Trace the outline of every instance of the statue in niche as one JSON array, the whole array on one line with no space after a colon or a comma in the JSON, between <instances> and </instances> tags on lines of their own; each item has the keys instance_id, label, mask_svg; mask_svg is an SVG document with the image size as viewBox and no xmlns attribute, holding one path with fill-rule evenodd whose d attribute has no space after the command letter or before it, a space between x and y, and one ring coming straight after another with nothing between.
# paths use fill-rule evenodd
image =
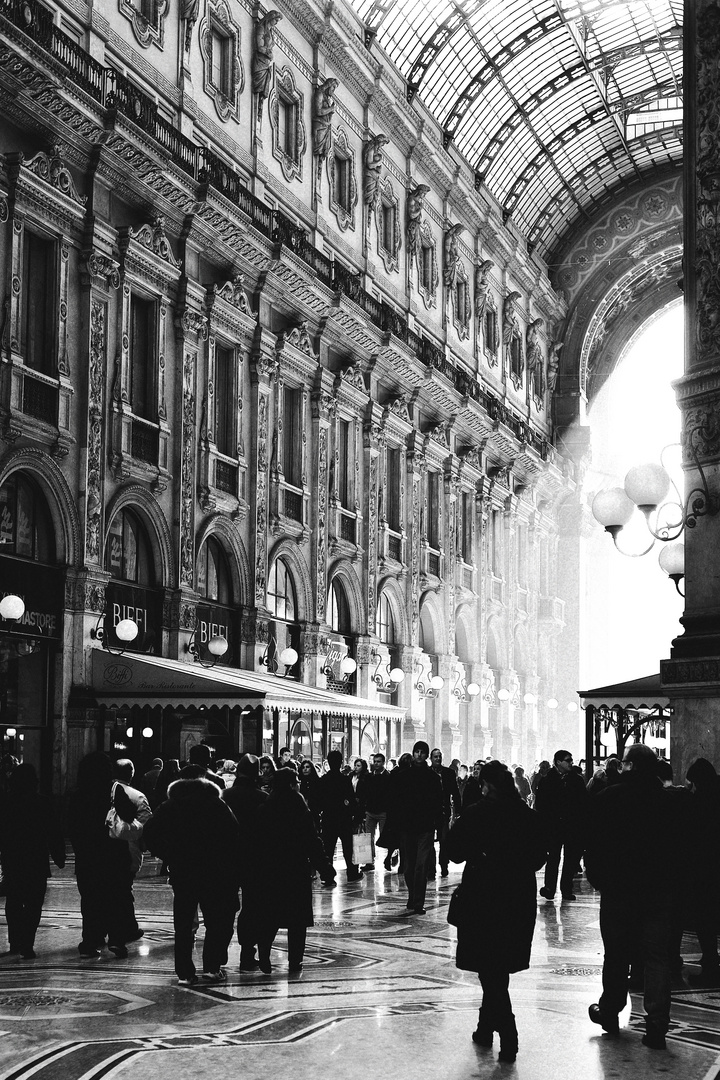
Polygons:
<instances>
[{"instance_id":1,"label":"statue in niche","mask_svg":"<svg viewBox=\"0 0 720 1080\"><path fill-rule=\"evenodd\" d=\"M319 158L318 165L327 158L332 148L332 121L336 105L334 92L339 84L338 80L329 77L321 83L314 92L313 105L313 152Z\"/></svg>"},{"instance_id":2,"label":"statue in niche","mask_svg":"<svg viewBox=\"0 0 720 1080\"><path fill-rule=\"evenodd\" d=\"M551 346L548 360L547 379L547 389L552 394L555 388L558 374L560 360L559 355L563 347L563 342L554 342Z\"/></svg>"},{"instance_id":3,"label":"statue in niche","mask_svg":"<svg viewBox=\"0 0 720 1080\"><path fill-rule=\"evenodd\" d=\"M520 298L521 294L517 291L512 291L505 299L503 305L503 320L502 339L504 347L509 350L512 342L515 338L520 336L520 328L518 319L515 310L515 302Z\"/></svg>"},{"instance_id":4,"label":"statue in niche","mask_svg":"<svg viewBox=\"0 0 720 1080\"><path fill-rule=\"evenodd\" d=\"M371 212L375 211L378 201L380 176L382 168L382 147L391 141L386 135L380 134L371 138L364 144L364 181L363 194L364 200Z\"/></svg>"},{"instance_id":5,"label":"statue in niche","mask_svg":"<svg viewBox=\"0 0 720 1080\"><path fill-rule=\"evenodd\" d=\"M539 338L539 331L544 325L544 318L537 318L528 325L526 336L526 351L527 365L529 372L533 373L538 366L542 364L542 353Z\"/></svg>"},{"instance_id":6,"label":"statue in niche","mask_svg":"<svg viewBox=\"0 0 720 1080\"><path fill-rule=\"evenodd\" d=\"M190 49L193 29L198 17L199 9L199 0L182 0L180 14L185 26L184 44L185 52L188 53Z\"/></svg>"},{"instance_id":7,"label":"statue in niche","mask_svg":"<svg viewBox=\"0 0 720 1080\"><path fill-rule=\"evenodd\" d=\"M263 18L256 20L254 36L254 49L252 73L252 89L258 96L258 124L261 124L263 104L271 91L274 66L273 61L274 39L274 28L283 17L278 10L270 10Z\"/></svg>"},{"instance_id":8,"label":"statue in niche","mask_svg":"<svg viewBox=\"0 0 720 1080\"><path fill-rule=\"evenodd\" d=\"M443 246L444 257L443 274L444 285L449 289L453 289L457 281L460 258L458 240L459 235L465 227L458 223L445 230Z\"/></svg>"},{"instance_id":9,"label":"statue in niche","mask_svg":"<svg viewBox=\"0 0 720 1080\"><path fill-rule=\"evenodd\" d=\"M408 254L411 261L416 257L420 243L421 220L424 207L424 197L430 190L429 186L421 184L409 190L407 194L406 211L406 227L408 243Z\"/></svg>"},{"instance_id":10,"label":"statue in niche","mask_svg":"<svg viewBox=\"0 0 720 1080\"><path fill-rule=\"evenodd\" d=\"M489 271L493 268L494 264L492 261L486 260L477 268L475 280L475 309L477 320L483 320L488 303L490 291L490 284L488 279Z\"/></svg>"}]
</instances>

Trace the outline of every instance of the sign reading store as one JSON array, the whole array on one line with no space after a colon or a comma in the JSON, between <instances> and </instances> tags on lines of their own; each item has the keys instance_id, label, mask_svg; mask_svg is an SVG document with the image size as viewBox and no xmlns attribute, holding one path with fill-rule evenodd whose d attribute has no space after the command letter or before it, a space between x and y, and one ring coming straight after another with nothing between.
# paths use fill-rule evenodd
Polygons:
<instances>
[{"instance_id":1,"label":"sign reading store","mask_svg":"<svg viewBox=\"0 0 720 1080\"><path fill-rule=\"evenodd\" d=\"M110 581L106 587L106 602L104 626L107 642L110 647L149 654L161 655L162 637L162 600L155 590ZM123 619L129 619L135 622L138 627L138 635L132 643L122 642L116 637L115 628Z\"/></svg>"},{"instance_id":2,"label":"sign reading store","mask_svg":"<svg viewBox=\"0 0 720 1080\"><path fill-rule=\"evenodd\" d=\"M64 603L64 570L7 556L0 558L0 597L11 594L18 595L26 606L23 616L18 620L3 624L3 630L22 636L53 641L60 640L62 635L62 615Z\"/></svg>"}]
</instances>

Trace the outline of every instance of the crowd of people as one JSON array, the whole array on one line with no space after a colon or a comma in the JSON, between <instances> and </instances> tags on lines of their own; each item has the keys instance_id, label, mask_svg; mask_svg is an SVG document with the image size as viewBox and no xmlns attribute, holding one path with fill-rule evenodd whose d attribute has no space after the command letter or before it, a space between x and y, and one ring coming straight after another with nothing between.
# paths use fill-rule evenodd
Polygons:
<instances>
[{"instance_id":1,"label":"crowd of people","mask_svg":"<svg viewBox=\"0 0 720 1080\"><path fill-rule=\"evenodd\" d=\"M519 1040L509 993L509 974L528 968L537 908L536 874L545 866L540 898L554 902L559 882L561 903L575 901L574 882L583 873L600 895L600 928L604 949L601 997L589 1007L589 1019L614 1036L631 987L644 989L647 1047L663 1049L670 1018L671 979L682 969L682 930L695 929L701 950L700 970L689 979L703 986L720 986L717 939L720 910L720 871L715 857L720 830L720 779L710 761L700 758L689 768L684 786L674 786L671 765L642 743L606 760L587 784L571 753L561 749L526 776L523 767L490 760L444 765L442 751L418 740L411 751L388 764L382 752L344 764L340 751L330 751L321 766L284 748L277 757L248 755L216 762L205 744L191 746L187 761L154 759L151 768L136 780L132 761L94 752L82 759L68 807L67 830L74 856L82 920L81 957L98 958L105 947L120 959L143 934L135 915L133 883L146 851L159 858L173 891L175 971L180 985L224 982L232 934L238 934L241 972L272 973L272 947L279 928L286 928L289 971L302 972L307 928L313 925L313 887L336 885L335 850L340 843L348 883L380 870L376 849L384 850L383 871L402 874L408 895L402 918L424 915L427 880L449 874L449 862L465 866L451 901L447 919L457 928L457 967L478 973L484 994L473 1041L488 1048L499 1033L501 1060L515 1060ZM51 860L63 868L66 841L49 799L40 794L34 767L4 758L0 765L0 856L10 954L33 958ZM201 976L196 970L193 950L201 913L204 929Z\"/></svg>"}]
</instances>

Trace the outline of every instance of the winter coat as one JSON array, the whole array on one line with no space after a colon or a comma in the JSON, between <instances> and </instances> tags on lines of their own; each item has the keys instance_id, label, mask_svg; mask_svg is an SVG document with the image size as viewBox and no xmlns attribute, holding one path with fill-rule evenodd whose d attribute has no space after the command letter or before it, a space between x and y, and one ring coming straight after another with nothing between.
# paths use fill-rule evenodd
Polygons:
<instances>
[{"instance_id":1,"label":"winter coat","mask_svg":"<svg viewBox=\"0 0 720 1080\"><path fill-rule=\"evenodd\" d=\"M548 837L552 839L583 841L587 820L589 798L582 776L572 770L563 776L554 766L538 784L535 796L534 809L541 817Z\"/></svg>"},{"instance_id":2,"label":"winter coat","mask_svg":"<svg viewBox=\"0 0 720 1080\"><path fill-rule=\"evenodd\" d=\"M75 857L75 871L78 879L87 875L109 877L126 874L131 875L131 856L127 840L110 838L106 822L107 814L113 804L122 820L132 822L135 818L135 808L121 785L110 782L107 786L101 785L78 789L70 795L68 811L68 830Z\"/></svg>"},{"instance_id":3,"label":"winter coat","mask_svg":"<svg viewBox=\"0 0 720 1080\"><path fill-rule=\"evenodd\" d=\"M258 821L260 810L268 800L268 795L256 787L251 779L238 775L233 786L223 792L221 798L231 810L238 823L239 837L239 865L240 883L243 888L252 887L253 881L257 873L258 851L260 846Z\"/></svg>"},{"instance_id":4,"label":"winter coat","mask_svg":"<svg viewBox=\"0 0 720 1080\"><path fill-rule=\"evenodd\" d=\"M50 799L36 793L12 794L3 797L0 809L0 854L4 878L8 881L40 880L49 877L49 858L60 868L65 865L65 844L58 817L54 812Z\"/></svg>"},{"instance_id":5,"label":"winter coat","mask_svg":"<svg viewBox=\"0 0 720 1080\"><path fill-rule=\"evenodd\" d=\"M443 810L443 820L448 823L453 815L459 816L461 809L461 800L457 780L457 776L455 772L452 768L441 765L438 769L433 769L440 778L442 786Z\"/></svg>"},{"instance_id":6,"label":"winter coat","mask_svg":"<svg viewBox=\"0 0 720 1080\"><path fill-rule=\"evenodd\" d=\"M168 787L168 799L159 806L144 828L144 839L146 848L168 865L170 883L173 887L202 885L224 895L229 900L234 896L237 904L240 829L232 812L220 796L220 791L212 781L202 778L177 780Z\"/></svg>"},{"instance_id":7,"label":"winter coat","mask_svg":"<svg viewBox=\"0 0 720 1080\"><path fill-rule=\"evenodd\" d=\"M259 851L257 888L259 892L262 914L268 928L306 926L313 926L312 881L312 869L319 871L323 879L334 877L334 871L327 858L310 812L303 798L298 791L277 789L258 812L258 829Z\"/></svg>"},{"instance_id":8,"label":"winter coat","mask_svg":"<svg viewBox=\"0 0 720 1080\"><path fill-rule=\"evenodd\" d=\"M473 971L498 970L510 973L528 968L537 908L535 875L548 857L541 820L518 795L501 798L486 797L469 806L449 832L445 851L452 862L466 863L458 895L458 938L456 963L459 968Z\"/></svg>"},{"instance_id":9,"label":"winter coat","mask_svg":"<svg viewBox=\"0 0 720 1080\"><path fill-rule=\"evenodd\" d=\"M392 793L392 811L393 827L401 834L407 833L420 834L434 831L442 826L443 810L443 787L439 775L426 764L413 764L405 768L393 771L395 780Z\"/></svg>"},{"instance_id":10,"label":"winter coat","mask_svg":"<svg viewBox=\"0 0 720 1080\"><path fill-rule=\"evenodd\" d=\"M359 808L352 782L349 777L336 770L331 770L320 777L319 799L324 821L336 823L340 825L351 826L359 819Z\"/></svg>"},{"instance_id":11,"label":"winter coat","mask_svg":"<svg viewBox=\"0 0 720 1080\"><path fill-rule=\"evenodd\" d=\"M604 894L646 896L650 905L661 899L678 900L682 895L689 870L692 834L691 800L681 790L663 787L659 778L633 771L622 774L621 781L610 786L591 799L585 856L586 875L590 884Z\"/></svg>"}]
</instances>

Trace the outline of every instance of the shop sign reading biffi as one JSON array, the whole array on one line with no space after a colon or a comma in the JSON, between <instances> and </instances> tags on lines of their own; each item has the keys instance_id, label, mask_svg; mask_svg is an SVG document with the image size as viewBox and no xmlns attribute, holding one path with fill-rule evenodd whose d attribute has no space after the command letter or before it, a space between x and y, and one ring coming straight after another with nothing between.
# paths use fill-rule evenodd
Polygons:
<instances>
[{"instance_id":1,"label":"shop sign reading biffi","mask_svg":"<svg viewBox=\"0 0 720 1080\"><path fill-rule=\"evenodd\" d=\"M196 611L196 621L195 640L201 659L212 662L217 659L208 649L208 644L212 638L222 637L228 642L228 648L221 658L222 664L227 666L233 663L235 612L231 609L220 605L204 604L198 604Z\"/></svg>"},{"instance_id":2,"label":"shop sign reading biffi","mask_svg":"<svg viewBox=\"0 0 720 1080\"><path fill-rule=\"evenodd\" d=\"M64 595L64 572L60 569L6 556L0 559L0 596L17 595L23 600L25 607L24 615L17 621L9 621L2 624L4 629L16 634L37 639L59 640L61 636Z\"/></svg>"},{"instance_id":3,"label":"shop sign reading biffi","mask_svg":"<svg viewBox=\"0 0 720 1080\"><path fill-rule=\"evenodd\" d=\"M152 654L160 653L161 636L161 603L158 594L153 590L111 582L106 587L106 609L104 630L107 636L107 643L114 647L126 648L130 651ZM137 624L138 634L132 643L120 642L114 630L120 622L128 618Z\"/></svg>"}]
</instances>

